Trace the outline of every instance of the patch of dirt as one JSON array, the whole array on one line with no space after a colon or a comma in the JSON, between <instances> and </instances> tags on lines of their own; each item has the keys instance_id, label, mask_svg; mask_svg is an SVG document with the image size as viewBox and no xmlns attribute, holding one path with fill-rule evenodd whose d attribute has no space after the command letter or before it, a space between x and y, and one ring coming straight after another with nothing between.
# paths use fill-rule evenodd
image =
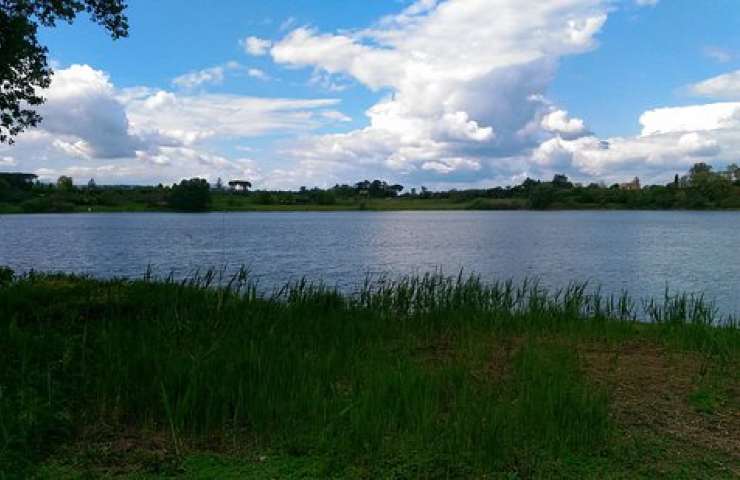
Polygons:
<instances>
[{"instance_id":1,"label":"patch of dirt","mask_svg":"<svg viewBox=\"0 0 740 480\"><path fill-rule=\"evenodd\" d=\"M489 379L496 383L501 383L510 375L512 368L512 359L522 347L526 340L524 337L514 337L500 340L494 345L487 366L487 375Z\"/></svg>"},{"instance_id":2,"label":"patch of dirt","mask_svg":"<svg viewBox=\"0 0 740 480\"><path fill-rule=\"evenodd\" d=\"M433 365L436 364L445 364L453 360L455 353L455 348L451 336L440 336L417 346L415 354L419 358L425 363Z\"/></svg>"},{"instance_id":3,"label":"patch of dirt","mask_svg":"<svg viewBox=\"0 0 740 480\"><path fill-rule=\"evenodd\" d=\"M646 343L635 342L609 348L603 345L583 347L578 349L581 360L588 378L595 383L606 387L610 393L614 419L627 430L646 430L659 435L667 435L678 440L685 445L722 452L730 456L735 461L740 462L740 411L737 407L737 398L731 398L738 393L737 379L728 379L730 400L721 405L711 414L698 412L688 400L699 384L702 373L702 359L699 354L667 352L662 347Z\"/></svg>"}]
</instances>

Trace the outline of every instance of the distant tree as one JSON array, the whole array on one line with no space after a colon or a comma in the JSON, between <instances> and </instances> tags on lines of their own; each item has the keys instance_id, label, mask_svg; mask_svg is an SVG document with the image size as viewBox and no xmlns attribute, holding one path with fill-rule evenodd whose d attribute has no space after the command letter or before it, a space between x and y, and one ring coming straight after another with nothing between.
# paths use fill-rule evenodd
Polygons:
<instances>
[{"instance_id":1,"label":"distant tree","mask_svg":"<svg viewBox=\"0 0 740 480\"><path fill-rule=\"evenodd\" d=\"M528 201L530 209L543 210L549 207L553 203L555 196L555 189L554 184L541 184L530 190Z\"/></svg>"},{"instance_id":2,"label":"distant tree","mask_svg":"<svg viewBox=\"0 0 740 480\"><path fill-rule=\"evenodd\" d=\"M251 182L243 180L231 180L228 184L231 189L236 192L247 193L252 186Z\"/></svg>"},{"instance_id":3,"label":"distant tree","mask_svg":"<svg viewBox=\"0 0 740 480\"><path fill-rule=\"evenodd\" d=\"M712 166L702 162L701 163L697 163L693 165L689 172L689 176L693 178L693 177L697 175L708 174L712 173Z\"/></svg>"},{"instance_id":4,"label":"distant tree","mask_svg":"<svg viewBox=\"0 0 740 480\"><path fill-rule=\"evenodd\" d=\"M11 284L15 276L15 272L8 267L0 266L0 288L5 287Z\"/></svg>"},{"instance_id":5,"label":"distant tree","mask_svg":"<svg viewBox=\"0 0 740 480\"><path fill-rule=\"evenodd\" d=\"M97 187L96 183L93 177L88 182L87 186L89 190L95 190Z\"/></svg>"},{"instance_id":6,"label":"distant tree","mask_svg":"<svg viewBox=\"0 0 740 480\"><path fill-rule=\"evenodd\" d=\"M215 187L217 191L218 189L220 192L224 188L222 179L220 178L222 177L218 177L217 180Z\"/></svg>"},{"instance_id":7,"label":"distant tree","mask_svg":"<svg viewBox=\"0 0 740 480\"><path fill-rule=\"evenodd\" d=\"M573 184L569 180L567 176L563 174L557 174L553 176L552 184L555 188L562 189L568 189L573 187Z\"/></svg>"},{"instance_id":8,"label":"distant tree","mask_svg":"<svg viewBox=\"0 0 740 480\"><path fill-rule=\"evenodd\" d=\"M0 173L0 179L4 180L12 188L22 190L31 190L36 185L40 185L37 181L37 177L35 174L17 173Z\"/></svg>"},{"instance_id":9,"label":"distant tree","mask_svg":"<svg viewBox=\"0 0 740 480\"><path fill-rule=\"evenodd\" d=\"M210 186L205 179L195 178L188 180L183 180L178 184L173 185L169 197L168 202L170 207L176 210L194 212L207 210L210 204L211 199Z\"/></svg>"},{"instance_id":10,"label":"distant tree","mask_svg":"<svg viewBox=\"0 0 740 480\"><path fill-rule=\"evenodd\" d=\"M712 172L703 170L698 173L692 175L690 181L691 188L696 191L704 197L717 203L729 195L732 188L732 185L729 179L722 175L711 173Z\"/></svg>"},{"instance_id":11,"label":"distant tree","mask_svg":"<svg viewBox=\"0 0 740 480\"><path fill-rule=\"evenodd\" d=\"M676 189L677 188L680 186L680 178L678 174L676 174L674 178L674 182L673 185Z\"/></svg>"},{"instance_id":12,"label":"distant tree","mask_svg":"<svg viewBox=\"0 0 740 480\"><path fill-rule=\"evenodd\" d=\"M10 198L11 194L12 194L13 190L10 184L4 179L0 176L0 201L5 201Z\"/></svg>"},{"instance_id":13,"label":"distant tree","mask_svg":"<svg viewBox=\"0 0 740 480\"><path fill-rule=\"evenodd\" d=\"M276 203L276 197L269 192L265 191L259 191L255 196L254 202L260 205L271 205Z\"/></svg>"},{"instance_id":14,"label":"distant tree","mask_svg":"<svg viewBox=\"0 0 740 480\"><path fill-rule=\"evenodd\" d=\"M735 163L728 165L727 169L726 170L729 181L736 182L740 181L740 167Z\"/></svg>"},{"instance_id":15,"label":"distant tree","mask_svg":"<svg viewBox=\"0 0 740 480\"><path fill-rule=\"evenodd\" d=\"M61 176L57 179L56 186L60 191L70 191L74 189L73 179L68 176Z\"/></svg>"},{"instance_id":16,"label":"distant tree","mask_svg":"<svg viewBox=\"0 0 740 480\"><path fill-rule=\"evenodd\" d=\"M319 205L332 205L336 204L336 196L333 191L328 191L322 190L317 193L316 202Z\"/></svg>"},{"instance_id":17,"label":"distant tree","mask_svg":"<svg viewBox=\"0 0 740 480\"><path fill-rule=\"evenodd\" d=\"M49 87L53 73L48 64L47 54L48 50L38 42L37 33L39 25L46 27L54 27L57 21L72 23L78 14L84 11L90 15L91 19L108 30L114 39L126 36L128 32L127 17L123 14L126 7L124 0L0 0L0 86L0 143L12 143L15 136L27 128L36 126L42 119L34 108L45 102L40 90Z\"/></svg>"},{"instance_id":18,"label":"distant tree","mask_svg":"<svg viewBox=\"0 0 740 480\"><path fill-rule=\"evenodd\" d=\"M528 177L522 182L521 187L526 191L528 191L540 184L541 182L537 181Z\"/></svg>"}]
</instances>

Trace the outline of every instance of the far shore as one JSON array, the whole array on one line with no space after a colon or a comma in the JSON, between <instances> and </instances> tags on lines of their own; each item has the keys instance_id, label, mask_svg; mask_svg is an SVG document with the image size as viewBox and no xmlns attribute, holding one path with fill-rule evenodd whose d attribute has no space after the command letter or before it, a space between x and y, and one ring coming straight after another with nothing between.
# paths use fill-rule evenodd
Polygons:
<instances>
[{"instance_id":1,"label":"far shore","mask_svg":"<svg viewBox=\"0 0 740 480\"><path fill-rule=\"evenodd\" d=\"M739 212L740 208L629 208L619 205L554 205L545 209L532 209L524 205L510 205L498 204L494 201L483 207L479 205L471 205L472 202L458 203L429 201L427 205L395 200L380 201L366 205L348 204L326 205L252 205L240 207L212 208L196 211L187 211L168 208L152 208L142 205L131 205L111 207L98 206L57 211L39 212L30 212L14 206L0 205L0 215L74 214L133 213L280 213L312 212L316 213L329 212L454 212L474 211L539 212L578 212L593 211L616 212Z\"/></svg>"}]
</instances>

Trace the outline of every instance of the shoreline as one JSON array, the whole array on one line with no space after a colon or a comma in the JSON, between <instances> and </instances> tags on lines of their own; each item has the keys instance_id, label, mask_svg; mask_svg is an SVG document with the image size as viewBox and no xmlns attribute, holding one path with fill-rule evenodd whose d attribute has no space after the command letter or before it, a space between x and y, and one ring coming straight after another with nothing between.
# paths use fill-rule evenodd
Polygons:
<instances>
[{"instance_id":1,"label":"shoreline","mask_svg":"<svg viewBox=\"0 0 740 480\"><path fill-rule=\"evenodd\" d=\"M145 209L131 208L93 209L89 210L79 209L71 211L31 212L0 210L0 215L45 215L54 214L58 215L75 214L157 213L185 214L234 213L320 213L343 212L370 212L374 213L383 212L536 212L540 213L557 212L690 212L694 213L711 212L720 212L735 213L740 212L740 208L707 208L699 209L677 208L666 209L654 208L577 208L571 207L540 209L524 208L469 208L465 206L434 206L427 208L405 207L387 207L377 208L371 207L361 208L353 206L328 207L314 206L306 207L284 206L235 209L212 209L201 211L183 211L168 209Z\"/></svg>"}]
</instances>

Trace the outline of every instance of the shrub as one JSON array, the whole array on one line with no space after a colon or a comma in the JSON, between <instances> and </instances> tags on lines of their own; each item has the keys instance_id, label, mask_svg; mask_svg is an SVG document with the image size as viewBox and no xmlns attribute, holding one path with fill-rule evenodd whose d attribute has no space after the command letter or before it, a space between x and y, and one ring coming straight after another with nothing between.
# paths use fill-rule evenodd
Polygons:
<instances>
[{"instance_id":1,"label":"shrub","mask_svg":"<svg viewBox=\"0 0 740 480\"><path fill-rule=\"evenodd\" d=\"M194 212L207 210L210 205L211 199L210 186L205 179L195 178L188 180L184 180L179 184L173 185L168 201L171 208L181 211L189 211Z\"/></svg>"},{"instance_id":2,"label":"shrub","mask_svg":"<svg viewBox=\"0 0 740 480\"><path fill-rule=\"evenodd\" d=\"M0 266L0 288L11 284L14 278L15 274L13 270L8 267Z\"/></svg>"}]
</instances>

